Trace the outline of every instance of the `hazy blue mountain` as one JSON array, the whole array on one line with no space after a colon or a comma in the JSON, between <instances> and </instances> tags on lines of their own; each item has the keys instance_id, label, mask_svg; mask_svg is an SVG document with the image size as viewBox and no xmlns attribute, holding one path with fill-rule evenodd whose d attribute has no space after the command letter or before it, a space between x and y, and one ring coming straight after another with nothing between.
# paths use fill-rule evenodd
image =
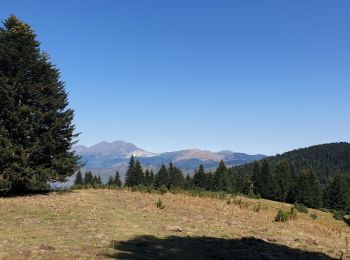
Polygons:
<instances>
[{"instance_id":1,"label":"hazy blue mountain","mask_svg":"<svg viewBox=\"0 0 350 260\"><path fill-rule=\"evenodd\" d=\"M210 151L195 149L190 149L158 154L146 151L138 147L133 144L122 141L116 141L111 143L105 142L99 143L90 147L79 145L73 147L73 150L82 157L83 162L85 162L84 170L92 170L95 174L99 174L105 182L110 175L114 174L116 170L119 170L122 176L125 174L130 157L133 155L141 161L143 167L155 170L159 168L161 164L168 164L172 162L186 173L193 173L196 168L202 163L206 169L214 169L219 164L220 160L224 160L228 166L233 166L247 163L267 157L261 154L255 155L250 155L243 153L238 153L226 150L215 153Z\"/></svg>"},{"instance_id":2,"label":"hazy blue mountain","mask_svg":"<svg viewBox=\"0 0 350 260\"><path fill-rule=\"evenodd\" d=\"M133 144L122 141L116 141L110 143L106 142L102 142L92 146L88 147L81 145L74 146L73 150L82 157L84 163L86 168L90 169L95 168L106 168L111 167L116 164L125 162L129 159L131 155L138 157L145 157L157 155L155 154L147 152L137 147Z\"/></svg>"}]
</instances>

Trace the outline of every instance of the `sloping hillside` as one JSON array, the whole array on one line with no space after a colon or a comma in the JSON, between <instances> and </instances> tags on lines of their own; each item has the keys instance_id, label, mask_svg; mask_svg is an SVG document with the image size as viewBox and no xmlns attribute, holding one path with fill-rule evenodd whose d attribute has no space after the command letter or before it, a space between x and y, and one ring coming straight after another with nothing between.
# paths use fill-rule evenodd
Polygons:
<instances>
[{"instance_id":1,"label":"sloping hillside","mask_svg":"<svg viewBox=\"0 0 350 260\"><path fill-rule=\"evenodd\" d=\"M298 172L312 168L320 178L320 179L324 184L329 176L331 176L338 171L350 174L350 143L342 142L336 143L322 144L290 151L282 154L266 158L270 163L270 165L274 165L278 162L284 160L288 161L294 168ZM244 170L251 173L252 167L252 163L244 166L239 166Z\"/></svg>"},{"instance_id":2,"label":"sloping hillside","mask_svg":"<svg viewBox=\"0 0 350 260\"><path fill-rule=\"evenodd\" d=\"M338 259L342 253L346 251L346 239L350 237L350 229L345 222L333 219L331 214L313 210L308 214L298 213L297 218L284 223L274 221L278 209L290 210L291 205L264 200L256 200L239 197L234 197L222 199L205 197L195 197L183 194L153 194L133 192L126 190L81 190L69 193L10 198L0 198L0 259L101 259L106 258L139 259L258 259ZM310 213L316 214L315 221L310 217ZM157 207L156 203L160 200L163 207Z\"/></svg>"},{"instance_id":3,"label":"sloping hillside","mask_svg":"<svg viewBox=\"0 0 350 260\"><path fill-rule=\"evenodd\" d=\"M340 143L334 143L317 145L306 148L299 149L295 150L270 158L271 162L275 162L279 160L286 160L290 162L298 171L308 168L312 168L316 171L319 176L323 176L327 177L337 171L348 172L350 175L350 143L342 142Z\"/></svg>"}]
</instances>

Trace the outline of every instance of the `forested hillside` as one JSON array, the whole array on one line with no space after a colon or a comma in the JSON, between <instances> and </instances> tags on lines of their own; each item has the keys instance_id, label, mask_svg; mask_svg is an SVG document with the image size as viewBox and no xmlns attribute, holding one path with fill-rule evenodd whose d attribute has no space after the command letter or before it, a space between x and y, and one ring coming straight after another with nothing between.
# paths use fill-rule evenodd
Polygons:
<instances>
[{"instance_id":1,"label":"forested hillside","mask_svg":"<svg viewBox=\"0 0 350 260\"><path fill-rule=\"evenodd\" d=\"M312 169L319 178L322 184L326 184L328 178L339 172L350 174L350 143L341 142L337 143L322 144L304 148L298 149L274 156L266 158L270 165L273 169L280 161L287 161L293 168L294 172L300 172ZM248 173L253 173L254 163L253 163L238 167L236 167Z\"/></svg>"},{"instance_id":2,"label":"forested hillside","mask_svg":"<svg viewBox=\"0 0 350 260\"><path fill-rule=\"evenodd\" d=\"M322 183L330 176L339 171L341 172L345 172L350 174L350 143L343 142L339 143L333 143L313 146L306 148L295 150L273 157L270 159L273 164L280 160L287 160L294 167L296 171L301 171L310 168L312 168L320 178Z\"/></svg>"}]
</instances>

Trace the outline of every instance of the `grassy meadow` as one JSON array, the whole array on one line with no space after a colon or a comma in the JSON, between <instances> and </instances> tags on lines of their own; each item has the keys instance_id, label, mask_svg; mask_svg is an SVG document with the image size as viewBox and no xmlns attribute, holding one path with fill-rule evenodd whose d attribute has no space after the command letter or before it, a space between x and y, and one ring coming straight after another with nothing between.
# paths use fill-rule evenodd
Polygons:
<instances>
[{"instance_id":1,"label":"grassy meadow","mask_svg":"<svg viewBox=\"0 0 350 260\"><path fill-rule=\"evenodd\" d=\"M331 213L312 210L307 214L298 212L296 218L285 222L276 222L275 217L279 209L289 211L292 205L260 199L250 199L242 197L232 197L224 199L194 196L186 194L162 194L133 192L126 190L91 189L22 197L0 198L0 259L146 259L250 259L254 258L267 259L339 259L343 253L344 260L349 253L350 227L343 221L334 220ZM311 217L311 213L316 215L316 219Z\"/></svg>"}]
</instances>

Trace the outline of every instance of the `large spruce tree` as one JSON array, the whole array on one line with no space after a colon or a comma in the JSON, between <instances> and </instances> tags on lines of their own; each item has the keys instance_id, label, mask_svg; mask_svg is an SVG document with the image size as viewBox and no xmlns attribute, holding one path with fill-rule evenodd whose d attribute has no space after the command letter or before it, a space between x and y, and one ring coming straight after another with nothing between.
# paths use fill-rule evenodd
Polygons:
<instances>
[{"instance_id":1,"label":"large spruce tree","mask_svg":"<svg viewBox=\"0 0 350 260\"><path fill-rule=\"evenodd\" d=\"M74 185L83 185L84 183L84 182L81 171L79 170L76 175L75 182L74 180Z\"/></svg>"},{"instance_id":2,"label":"large spruce tree","mask_svg":"<svg viewBox=\"0 0 350 260\"><path fill-rule=\"evenodd\" d=\"M295 189L295 201L301 203L302 203L309 207L315 208L319 208L322 204L322 188L321 186L318 178L314 172L313 169L309 169L298 174L294 189Z\"/></svg>"},{"instance_id":3,"label":"large spruce tree","mask_svg":"<svg viewBox=\"0 0 350 260\"><path fill-rule=\"evenodd\" d=\"M134 186L136 182L134 173L135 171L135 160L133 155L132 155L129 162L129 166L125 177L125 183L124 185L128 187Z\"/></svg>"},{"instance_id":4,"label":"large spruce tree","mask_svg":"<svg viewBox=\"0 0 350 260\"><path fill-rule=\"evenodd\" d=\"M158 172L155 176L155 188L159 189L160 187L164 186L168 188L169 184L169 176L168 171L165 165L163 163L162 165Z\"/></svg>"},{"instance_id":5,"label":"large spruce tree","mask_svg":"<svg viewBox=\"0 0 350 260\"><path fill-rule=\"evenodd\" d=\"M214 177L214 190L217 191L227 191L228 185L227 167L226 166L223 160L221 160L218 167L215 172Z\"/></svg>"},{"instance_id":6,"label":"large spruce tree","mask_svg":"<svg viewBox=\"0 0 350 260\"><path fill-rule=\"evenodd\" d=\"M114 179L114 183L117 187L121 187L122 186L122 182L120 176L119 171L116 171L115 178Z\"/></svg>"},{"instance_id":7,"label":"large spruce tree","mask_svg":"<svg viewBox=\"0 0 350 260\"><path fill-rule=\"evenodd\" d=\"M336 173L335 175L329 182L326 189L325 200L325 207L333 209L340 210L346 213L350 212L350 178L349 176L342 173Z\"/></svg>"},{"instance_id":8,"label":"large spruce tree","mask_svg":"<svg viewBox=\"0 0 350 260\"><path fill-rule=\"evenodd\" d=\"M135 166L134 173L133 173L135 177L134 180L135 178L135 183L133 183L133 186L135 186L139 185L144 184L145 179L143 171L142 166L139 160L136 160Z\"/></svg>"},{"instance_id":9,"label":"large spruce tree","mask_svg":"<svg viewBox=\"0 0 350 260\"><path fill-rule=\"evenodd\" d=\"M0 191L5 192L19 193L37 190L49 189L49 182L63 181L74 173L79 167L79 158L71 150L73 139L77 136L74 132L73 117L73 110L67 108L68 100L58 69L49 61L48 55L42 52L35 34L28 25L22 22L14 16L10 16L0 29Z\"/></svg>"},{"instance_id":10,"label":"large spruce tree","mask_svg":"<svg viewBox=\"0 0 350 260\"><path fill-rule=\"evenodd\" d=\"M200 188L205 189L207 185L206 181L206 176L203 165L201 164L198 169L199 170L196 170L194 175L193 178L193 182L196 187Z\"/></svg>"},{"instance_id":11,"label":"large spruce tree","mask_svg":"<svg viewBox=\"0 0 350 260\"><path fill-rule=\"evenodd\" d=\"M182 188L184 184L184 177L181 170L179 169L171 163L170 163L168 168L169 180L169 189L174 188Z\"/></svg>"}]
</instances>

